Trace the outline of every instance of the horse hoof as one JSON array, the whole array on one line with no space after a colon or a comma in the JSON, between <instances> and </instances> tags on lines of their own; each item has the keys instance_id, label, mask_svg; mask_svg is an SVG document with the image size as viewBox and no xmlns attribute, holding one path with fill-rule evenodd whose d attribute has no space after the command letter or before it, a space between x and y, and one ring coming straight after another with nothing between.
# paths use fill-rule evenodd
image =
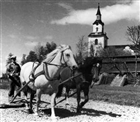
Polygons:
<instances>
[{"instance_id":1,"label":"horse hoof","mask_svg":"<svg viewBox=\"0 0 140 122\"><path fill-rule=\"evenodd\" d=\"M65 104L65 108L68 109L70 108L70 104L66 103L68 104Z\"/></svg>"},{"instance_id":2,"label":"horse hoof","mask_svg":"<svg viewBox=\"0 0 140 122\"><path fill-rule=\"evenodd\" d=\"M34 113L32 109L27 109L27 112L30 114Z\"/></svg>"},{"instance_id":3,"label":"horse hoof","mask_svg":"<svg viewBox=\"0 0 140 122\"><path fill-rule=\"evenodd\" d=\"M71 104L67 103L64 105L68 105L67 106Z\"/></svg>"},{"instance_id":4,"label":"horse hoof","mask_svg":"<svg viewBox=\"0 0 140 122\"><path fill-rule=\"evenodd\" d=\"M54 121L53 122L57 121L59 118L59 117L54 116L56 117L52 116L49 118Z\"/></svg>"},{"instance_id":5,"label":"horse hoof","mask_svg":"<svg viewBox=\"0 0 140 122\"><path fill-rule=\"evenodd\" d=\"M32 115L38 116L40 115L36 112Z\"/></svg>"},{"instance_id":6,"label":"horse hoof","mask_svg":"<svg viewBox=\"0 0 140 122\"><path fill-rule=\"evenodd\" d=\"M34 116L42 117L44 115L39 112L34 112Z\"/></svg>"},{"instance_id":7,"label":"horse hoof","mask_svg":"<svg viewBox=\"0 0 140 122\"><path fill-rule=\"evenodd\" d=\"M30 108L26 106L25 109L28 110Z\"/></svg>"},{"instance_id":8,"label":"horse hoof","mask_svg":"<svg viewBox=\"0 0 140 122\"><path fill-rule=\"evenodd\" d=\"M80 109L77 109L77 113L80 114L81 113Z\"/></svg>"}]
</instances>

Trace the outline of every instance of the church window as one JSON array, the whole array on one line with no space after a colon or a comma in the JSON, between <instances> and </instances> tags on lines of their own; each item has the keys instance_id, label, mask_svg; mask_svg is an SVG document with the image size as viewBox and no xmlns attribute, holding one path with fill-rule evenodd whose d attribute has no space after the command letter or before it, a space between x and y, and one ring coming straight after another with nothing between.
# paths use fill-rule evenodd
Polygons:
<instances>
[{"instance_id":1,"label":"church window","mask_svg":"<svg viewBox=\"0 0 140 122\"><path fill-rule=\"evenodd\" d=\"M98 39L95 39L95 45L98 45Z\"/></svg>"},{"instance_id":2,"label":"church window","mask_svg":"<svg viewBox=\"0 0 140 122\"><path fill-rule=\"evenodd\" d=\"M98 27L96 27L96 32L98 32Z\"/></svg>"}]
</instances>

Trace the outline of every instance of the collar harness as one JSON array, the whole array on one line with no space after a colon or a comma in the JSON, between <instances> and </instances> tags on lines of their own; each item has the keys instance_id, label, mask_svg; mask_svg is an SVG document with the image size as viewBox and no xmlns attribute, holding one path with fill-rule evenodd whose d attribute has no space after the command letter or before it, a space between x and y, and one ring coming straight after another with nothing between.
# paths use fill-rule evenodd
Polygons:
<instances>
[{"instance_id":1,"label":"collar harness","mask_svg":"<svg viewBox=\"0 0 140 122\"><path fill-rule=\"evenodd\" d=\"M46 79L50 81L57 80L61 79L60 78L60 69L62 68L58 68L57 72L56 73L53 78L49 76L48 67L48 65L52 65L58 67L66 67L67 66L67 62L65 60L64 55L64 51L68 49L70 49L70 47L67 48L61 51L61 55L60 60L61 64L60 65L51 63L55 58L57 54L57 52L54 57L53 59L52 57L52 60L48 62L46 62L38 63L38 65L34 67L35 63L35 61L33 64L31 74L29 75L29 79L32 81L34 81L37 77L41 75L45 75ZM43 70L35 74L36 69L42 64L43 66ZM62 61L63 59L64 63Z\"/></svg>"}]
</instances>

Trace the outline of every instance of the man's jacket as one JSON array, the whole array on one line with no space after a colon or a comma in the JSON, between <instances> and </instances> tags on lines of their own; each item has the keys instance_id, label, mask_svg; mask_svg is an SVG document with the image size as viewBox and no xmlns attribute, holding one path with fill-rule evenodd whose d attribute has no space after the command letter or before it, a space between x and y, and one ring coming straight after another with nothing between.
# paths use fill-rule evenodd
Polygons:
<instances>
[{"instance_id":1,"label":"man's jacket","mask_svg":"<svg viewBox=\"0 0 140 122\"><path fill-rule=\"evenodd\" d=\"M7 75L14 76L19 76L20 75L20 71L21 69L19 65L19 64L16 63L16 62L12 62L7 65L7 70L6 71Z\"/></svg>"}]
</instances>

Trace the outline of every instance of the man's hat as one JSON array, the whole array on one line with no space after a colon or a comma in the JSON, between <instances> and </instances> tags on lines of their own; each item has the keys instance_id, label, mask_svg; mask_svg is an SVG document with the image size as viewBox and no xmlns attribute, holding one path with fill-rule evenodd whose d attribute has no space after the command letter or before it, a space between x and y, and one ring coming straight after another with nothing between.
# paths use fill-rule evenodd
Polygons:
<instances>
[{"instance_id":1,"label":"man's hat","mask_svg":"<svg viewBox=\"0 0 140 122\"><path fill-rule=\"evenodd\" d=\"M13 55L9 58L12 59L16 59L16 56Z\"/></svg>"}]
</instances>

